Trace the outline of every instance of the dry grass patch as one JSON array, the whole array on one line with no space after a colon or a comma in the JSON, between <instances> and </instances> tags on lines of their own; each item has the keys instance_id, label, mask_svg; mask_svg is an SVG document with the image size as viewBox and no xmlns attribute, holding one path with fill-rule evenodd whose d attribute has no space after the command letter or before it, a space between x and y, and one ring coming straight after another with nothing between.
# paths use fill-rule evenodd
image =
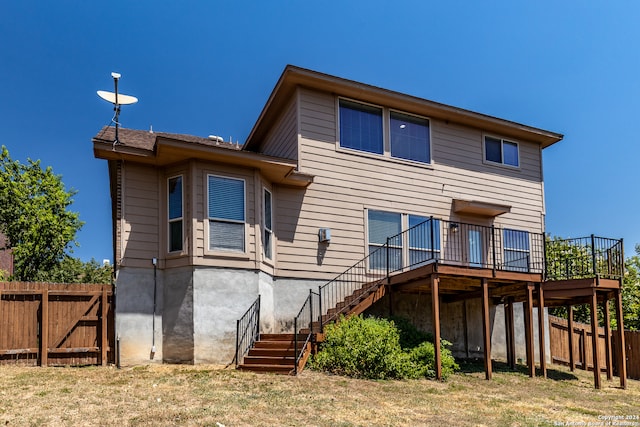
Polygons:
<instances>
[{"instance_id":1,"label":"dry grass patch","mask_svg":"<svg viewBox=\"0 0 640 427\"><path fill-rule=\"evenodd\" d=\"M496 370L493 381L484 381L484 373L474 365L465 366L463 373L455 374L445 383L426 380L394 381L374 381L351 379L306 370L298 377L253 374L210 366L157 365L120 369L110 367L66 368L0 367L0 425L201 425L250 426L273 425L284 426L315 425L320 426L475 425L558 425L571 422L598 423L601 415L640 416L640 381L629 381L628 390L619 390L617 382L603 381L603 390L593 390L593 374L580 371L571 374L565 368L553 366L549 379L529 378L523 369L512 373L501 364L494 364Z\"/></svg>"}]
</instances>

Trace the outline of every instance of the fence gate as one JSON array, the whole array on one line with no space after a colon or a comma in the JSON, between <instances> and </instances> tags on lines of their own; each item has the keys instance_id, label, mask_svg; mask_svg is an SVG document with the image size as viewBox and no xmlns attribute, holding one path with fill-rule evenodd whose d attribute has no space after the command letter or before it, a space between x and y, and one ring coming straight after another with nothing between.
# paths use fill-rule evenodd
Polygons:
<instances>
[{"instance_id":1,"label":"fence gate","mask_svg":"<svg viewBox=\"0 0 640 427\"><path fill-rule=\"evenodd\" d=\"M64 365L104 365L115 362L115 346L113 296L113 287L109 285L83 284L62 284L19 282L0 282L0 364L18 363L22 364L47 366Z\"/></svg>"}]
</instances>

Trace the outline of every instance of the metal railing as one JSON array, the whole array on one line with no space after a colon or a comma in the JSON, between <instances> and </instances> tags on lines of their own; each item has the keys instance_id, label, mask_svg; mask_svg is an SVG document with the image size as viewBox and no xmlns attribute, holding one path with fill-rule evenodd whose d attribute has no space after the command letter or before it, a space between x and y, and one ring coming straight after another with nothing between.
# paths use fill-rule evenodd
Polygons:
<instances>
[{"instance_id":1,"label":"metal railing","mask_svg":"<svg viewBox=\"0 0 640 427\"><path fill-rule=\"evenodd\" d=\"M546 244L546 267L545 276L547 280L562 280L599 277L613 279L620 279L624 273L624 263L623 240L598 237L592 235L588 237L568 239L549 239Z\"/></svg>"},{"instance_id":2,"label":"metal railing","mask_svg":"<svg viewBox=\"0 0 640 427\"><path fill-rule=\"evenodd\" d=\"M294 373L297 374L300 360L302 360L308 344L311 340L314 332L314 323L316 319L314 315L314 297L319 297L319 295L310 289L308 296L300 310L294 319L294 354L296 355L294 363ZM319 310L315 314L319 316ZM299 342L303 344L299 347Z\"/></svg>"},{"instance_id":3,"label":"metal railing","mask_svg":"<svg viewBox=\"0 0 640 427\"><path fill-rule=\"evenodd\" d=\"M344 272L318 288L317 292L311 290L302 307L294 319L295 373L314 332L323 332L324 325L336 320L381 286L387 284L392 274L409 271L433 262L469 268L491 269L495 272L500 271L543 274L545 280L557 280L588 277L621 278L624 272L623 243L621 239L611 239L592 236L584 238L559 240L546 238L544 233L536 233L520 230L484 226L431 218L396 235L388 237L384 244L369 244L367 255ZM238 323L237 331L236 365L259 335L259 298Z\"/></svg>"},{"instance_id":4,"label":"metal railing","mask_svg":"<svg viewBox=\"0 0 640 427\"><path fill-rule=\"evenodd\" d=\"M370 253L364 258L332 280L318 288L318 312L320 316L332 308L337 308L336 312L329 317L319 317L321 331L323 325L336 319L342 314L348 310L348 306L341 307L337 307L338 303L342 302L348 297L353 295L356 291L361 290L365 293L369 290L375 288L389 277L389 273L386 268L392 262L389 258L392 252L387 250L390 244L389 239L386 244L376 248L370 249Z\"/></svg>"},{"instance_id":5,"label":"metal railing","mask_svg":"<svg viewBox=\"0 0 640 427\"><path fill-rule=\"evenodd\" d=\"M260 332L260 294L258 297L241 318L237 320L236 331L236 347L234 361L237 368L240 363L240 361L259 338Z\"/></svg>"}]
</instances>

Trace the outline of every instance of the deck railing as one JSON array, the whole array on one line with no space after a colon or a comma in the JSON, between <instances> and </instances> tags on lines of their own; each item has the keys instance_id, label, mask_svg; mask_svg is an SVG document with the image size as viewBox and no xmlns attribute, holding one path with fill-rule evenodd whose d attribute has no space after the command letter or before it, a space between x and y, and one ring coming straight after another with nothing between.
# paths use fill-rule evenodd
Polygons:
<instances>
[{"instance_id":1,"label":"deck railing","mask_svg":"<svg viewBox=\"0 0 640 427\"><path fill-rule=\"evenodd\" d=\"M495 272L500 271L543 274L543 280L559 280L592 277L621 278L624 272L623 243L621 239L611 239L592 236L574 239L548 239L544 234L512 229L483 226L431 218L396 235L388 237L383 244L370 243L367 255L344 272L318 288L317 294L312 289L294 321L296 360L296 369L314 332L321 332L325 324L335 321L340 315L350 310L349 304L342 304L348 297L363 298L371 291L388 282L392 274L409 271L434 262L468 268L491 269ZM253 323L248 320L238 321L238 342L236 353L236 364L258 337L259 325L254 318ZM243 318L254 316L255 309L250 308ZM252 307L256 306L259 319L259 298ZM241 322L246 322L245 332L241 332ZM298 349L298 341L305 344Z\"/></svg>"},{"instance_id":2,"label":"deck railing","mask_svg":"<svg viewBox=\"0 0 640 427\"><path fill-rule=\"evenodd\" d=\"M259 338L260 330L260 295L253 303L240 319L237 320L236 331L236 347L234 359L235 365L237 367L244 356Z\"/></svg>"},{"instance_id":3,"label":"deck railing","mask_svg":"<svg viewBox=\"0 0 640 427\"><path fill-rule=\"evenodd\" d=\"M613 279L620 279L624 273L624 264L623 241L619 239L602 238L592 235L588 237L567 239L551 239L547 241L546 250L546 267L545 276L547 280L562 280L598 277Z\"/></svg>"},{"instance_id":4,"label":"deck railing","mask_svg":"<svg viewBox=\"0 0 640 427\"><path fill-rule=\"evenodd\" d=\"M314 306L319 307L318 299L319 295L310 289L308 296L298 313L294 319L294 349L295 358L294 373L297 374L299 363L304 356L306 348L311 339L314 332L314 322L319 314L319 310L314 314ZM316 302L314 305L314 298Z\"/></svg>"}]
</instances>

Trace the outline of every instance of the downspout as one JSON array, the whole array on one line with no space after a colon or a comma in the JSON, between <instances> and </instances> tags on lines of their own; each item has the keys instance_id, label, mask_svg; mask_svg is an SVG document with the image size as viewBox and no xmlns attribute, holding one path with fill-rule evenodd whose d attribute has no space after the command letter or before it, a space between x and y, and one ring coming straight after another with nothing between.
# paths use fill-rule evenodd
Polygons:
<instances>
[{"instance_id":1,"label":"downspout","mask_svg":"<svg viewBox=\"0 0 640 427\"><path fill-rule=\"evenodd\" d=\"M153 302L153 306L152 329L152 336L151 359L153 359L156 352L155 339L156 326L155 325L157 302L157 258L153 257L152 261L154 273L154 283Z\"/></svg>"}]
</instances>

